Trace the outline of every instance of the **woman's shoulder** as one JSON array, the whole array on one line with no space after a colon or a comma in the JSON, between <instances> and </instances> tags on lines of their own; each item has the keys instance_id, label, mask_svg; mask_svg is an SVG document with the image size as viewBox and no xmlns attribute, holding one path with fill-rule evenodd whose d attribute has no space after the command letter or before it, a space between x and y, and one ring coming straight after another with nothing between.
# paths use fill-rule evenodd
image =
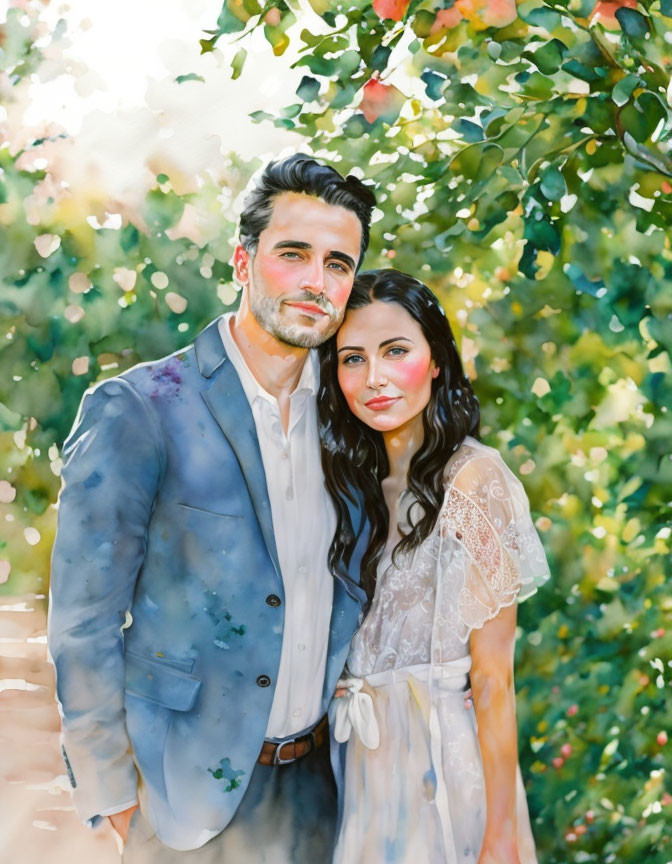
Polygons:
<instances>
[{"instance_id":1,"label":"woman's shoulder","mask_svg":"<svg viewBox=\"0 0 672 864\"><path fill-rule=\"evenodd\" d=\"M444 473L444 483L446 490L456 485L461 486L466 483L471 484L494 474L505 480L518 480L507 466L498 450L470 436L466 436L463 441L447 463Z\"/></svg>"}]
</instances>

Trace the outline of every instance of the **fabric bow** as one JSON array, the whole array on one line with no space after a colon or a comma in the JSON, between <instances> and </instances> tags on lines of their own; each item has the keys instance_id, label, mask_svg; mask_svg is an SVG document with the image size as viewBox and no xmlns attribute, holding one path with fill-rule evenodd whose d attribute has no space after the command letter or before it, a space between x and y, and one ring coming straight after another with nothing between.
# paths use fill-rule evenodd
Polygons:
<instances>
[{"instance_id":1,"label":"fabric bow","mask_svg":"<svg viewBox=\"0 0 672 864\"><path fill-rule=\"evenodd\" d=\"M359 678L348 678L339 680L337 687L346 689L348 693L332 700L329 713L331 726L336 741L340 743L347 741L350 737L353 728L363 744L367 749L377 749L379 745L379 730L373 707L373 700L368 693L362 692L363 680Z\"/></svg>"}]
</instances>

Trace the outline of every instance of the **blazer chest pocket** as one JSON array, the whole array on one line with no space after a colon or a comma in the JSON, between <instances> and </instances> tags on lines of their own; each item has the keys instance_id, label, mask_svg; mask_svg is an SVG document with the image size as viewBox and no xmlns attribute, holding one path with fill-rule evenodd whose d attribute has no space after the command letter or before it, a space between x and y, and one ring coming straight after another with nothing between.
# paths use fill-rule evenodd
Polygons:
<instances>
[{"instance_id":1,"label":"blazer chest pocket","mask_svg":"<svg viewBox=\"0 0 672 864\"><path fill-rule=\"evenodd\" d=\"M158 661L127 652L126 657L126 691L131 694L155 702L174 711L188 711L193 707L202 682L183 671Z\"/></svg>"}]
</instances>

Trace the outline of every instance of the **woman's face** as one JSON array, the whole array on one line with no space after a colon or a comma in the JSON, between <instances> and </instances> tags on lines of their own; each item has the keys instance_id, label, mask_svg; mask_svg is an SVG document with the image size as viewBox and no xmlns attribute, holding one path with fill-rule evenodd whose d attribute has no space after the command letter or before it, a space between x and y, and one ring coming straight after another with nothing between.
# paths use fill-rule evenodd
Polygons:
<instances>
[{"instance_id":1,"label":"woman's face","mask_svg":"<svg viewBox=\"0 0 672 864\"><path fill-rule=\"evenodd\" d=\"M400 304L393 302L374 301L363 308L348 311L337 335L338 369L338 381L351 412L367 425L380 432L395 430L422 414L431 397L431 381L440 373L432 358L430 348L417 321Z\"/></svg>"}]
</instances>

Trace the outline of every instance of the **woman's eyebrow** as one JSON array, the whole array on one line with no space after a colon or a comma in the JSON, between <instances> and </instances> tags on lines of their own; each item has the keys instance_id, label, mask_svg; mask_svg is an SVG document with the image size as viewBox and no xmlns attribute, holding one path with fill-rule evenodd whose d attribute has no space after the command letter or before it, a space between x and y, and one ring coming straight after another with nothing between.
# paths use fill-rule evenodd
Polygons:
<instances>
[{"instance_id":1,"label":"woman's eyebrow","mask_svg":"<svg viewBox=\"0 0 672 864\"><path fill-rule=\"evenodd\" d=\"M412 339L406 337L400 336L387 339L380 343L379 347L383 347L394 342L403 341L414 344ZM338 349L337 353L339 354L344 351L363 351L365 350L363 346L343 346L342 348Z\"/></svg>"},{"instance_id":2,"label":"woman's eyebrow","mask_svg":"<svg viewBox=\"0 0 672 864\"><path fill-rule=\"evenodd\" d=\"M384 347L389 344L394 342L401 341L405 341L414 344L412 340L406 337L400 336L385 340L380 343L379 347Z\"/></svg>"}]
</instances>

